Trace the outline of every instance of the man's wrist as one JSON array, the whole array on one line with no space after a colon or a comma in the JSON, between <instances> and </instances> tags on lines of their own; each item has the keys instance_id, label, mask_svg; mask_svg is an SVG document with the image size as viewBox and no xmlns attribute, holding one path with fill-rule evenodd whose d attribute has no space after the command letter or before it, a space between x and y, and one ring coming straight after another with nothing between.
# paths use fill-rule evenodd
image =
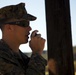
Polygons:
<instances>
[{"instance_id":1,"label":"man's wrist","mask_svg":"<svg viewBox=\"0 0 76 75\"><path fill-rule=\"evenodd\" d=\"M33 51L32 54L37 54L41 55L43 51L39 50L37 51Z\"/></svg>"}]
</instances>

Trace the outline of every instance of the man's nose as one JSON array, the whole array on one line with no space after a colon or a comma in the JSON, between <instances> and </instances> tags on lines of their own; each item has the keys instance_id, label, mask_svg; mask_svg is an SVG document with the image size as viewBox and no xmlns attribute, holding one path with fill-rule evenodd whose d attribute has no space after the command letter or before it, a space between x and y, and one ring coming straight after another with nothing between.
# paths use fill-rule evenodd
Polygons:
<instances>
[{"instance_id":1,"label":"man's nose","mask_svg":"<svg viewBox=\"0 0 76 75\"><path fill-rule=\"evenodd\" d=\"M30 32L32 29L29 25L28 28Z\"/></svg>"}]
</instances>

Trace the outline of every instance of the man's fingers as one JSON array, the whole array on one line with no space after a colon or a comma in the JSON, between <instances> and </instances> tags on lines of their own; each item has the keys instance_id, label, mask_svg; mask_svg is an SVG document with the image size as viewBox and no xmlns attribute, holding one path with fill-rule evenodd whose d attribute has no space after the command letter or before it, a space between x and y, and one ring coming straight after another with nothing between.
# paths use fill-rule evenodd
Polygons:
<instances>
[{"instance_id":1,"label":"man's fingers","mask_svg":"<svg viewBox=\"0 0 76 75\"><path fill-rule=\"evenodd\" d=\"M41 39L41 34L37 34L36 37L40 37Z\"/></svg>"},{"instance_id":2,"label":"man's fingers","mask_svg":"<svg viewBox=\"0 0 76 75\"><path fill-rule=\"evenodd\" d=\"M38 31L39 30L36 30L32 32L31 37L31 38L36 36L36 35Z\"/></svg>"}]
</instances>

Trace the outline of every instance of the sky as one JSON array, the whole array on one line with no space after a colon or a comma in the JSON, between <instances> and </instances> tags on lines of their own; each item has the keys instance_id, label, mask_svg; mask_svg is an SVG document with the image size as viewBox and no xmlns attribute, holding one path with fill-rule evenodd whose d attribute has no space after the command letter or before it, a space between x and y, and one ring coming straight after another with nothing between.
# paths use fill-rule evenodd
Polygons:
<instances>
[{"instance_id":1,"label":"sky","mask_svg":"<svg viewBox=\"0 0 76 75\"><path fill-rule=\"evenodd\" d=\"M21 2L24 2L25 4L25 6L27 10L27 12L37 17L37 20L36 21L32 21L30 24L31 28L32 26L32 31L31 32L34 30L38 30L39 32L40 34L41 32L42 37L46 39L45 47L44 50L47 50L47 36L46 25L46 21L45 8L45 0L0 0L0 8L5 6L13 4L17 4ZM76 21L75 20L76 16L75 11L76 7L75 9L76 5L76 0L70 0L70 7L71 21L71 26L72 30L71 28L72 32L72 43L74 47L76 44L76 38L75 40L76 36L75 34L76 32ZM20 48L22 52L32 52L29 46L29 43L25 44L23 44L18 48ZM2 35L0 31L0 38L2 38Z\"/></svg>"},{"instance_id":2,"label":"sky","mask_svg":"<svg viewBox=\"0 0 76 75\"><path fill-rule=\"evenodd\" d=\"M71 20L71 24L72 36L72 42L73 46L76 46L76 0L70 0L70 8Z\"/></svg>"}]
</instances>

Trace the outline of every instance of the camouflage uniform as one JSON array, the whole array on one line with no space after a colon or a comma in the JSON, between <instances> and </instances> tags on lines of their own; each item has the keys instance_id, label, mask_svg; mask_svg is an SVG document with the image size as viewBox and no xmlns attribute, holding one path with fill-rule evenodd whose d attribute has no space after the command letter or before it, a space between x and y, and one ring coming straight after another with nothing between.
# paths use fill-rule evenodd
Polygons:
<instances>
[{"instance_id":1,"label":"camouflage uniform","mask_svg":"<svg viewBox=\"0 0 76 75\"><path fill-rule=\"evenodd\" d=\"M43 57L38 54L34 54L30 57L32 58L27 57L25 54L20 51L20 52L21 53L17 54L13 52L12 52L11 48L2 40L0 40L0 75L45 75L45 71L46 61Z\"/></svg>"}]
</instances>

